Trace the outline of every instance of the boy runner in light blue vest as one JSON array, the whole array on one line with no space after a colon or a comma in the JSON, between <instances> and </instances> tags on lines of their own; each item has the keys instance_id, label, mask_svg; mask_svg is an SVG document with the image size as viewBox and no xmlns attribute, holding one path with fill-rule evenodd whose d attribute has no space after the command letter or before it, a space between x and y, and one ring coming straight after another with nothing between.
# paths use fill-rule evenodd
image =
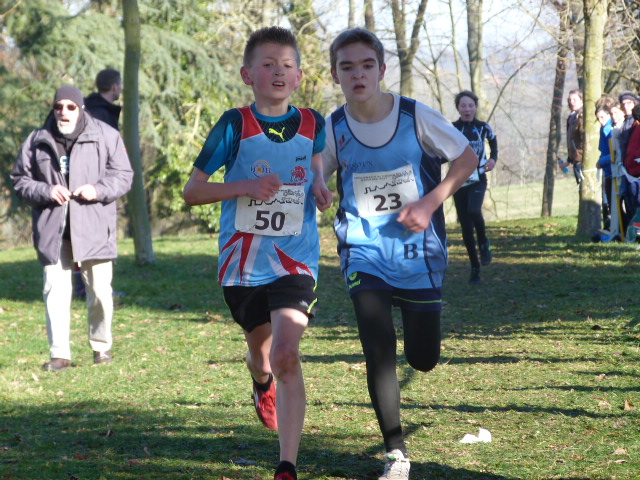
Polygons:
<instances>
[{"instance_id":1,"label":"boy runner in light blue vest","mask_svg":"<svg viewBox=\"0 0 640 480\"><path fill-rule=\"evenodd\" d=\"M299 354L300 339L313 313L319 257L319 238L316 221L316 206L323 211L331 205L331 192L327 189L322 176L321 152L325 145L324 119L317 112L289 105L290 96L300 83L302 73L296 39L288 30L276 26L254 31L246 45L241 75L244 83L252 87L255 98L253 105L225 112L214 127L194 164L195 168L184 190L184 198L189 205L222 202L218 280L223 287L224 297L234 319L243 329L248 346L247 365L253 379L254 404L260 419L267 428L278 431L280 443L280 462L273 477L277 480L295 480L297 476L295 468L305 413L305 390ZM210 175L225 166L225 183L209 182Z\"/></svg>"},{"instance_id":2,"label":"boy runner in light blue vest","mask_svg":"<svg viewBox=\"0 0 640 480\"><path fill-rule=\"evenodd\" d=\"M341 266L354 307L361 341L366 360L368 388L385 443L385 470L379 480L408 480L410 465L400 423L400 397L396 369L396 335L391 316L392 305L400 307L403 319L405 352L409 365L421 371L428 371L437 365L440 349L441 287L447 264L446 236L442 203L465 181L478 165L478 159L467 139L439 113L416 101L380 90L380 83L385 75L384 48L376 35L364 29L352 29L339 34L330 48L332 77L342 88L347 103L327 118L327 147L323 153L325 180L336 171L340 203L335 222ZM441 181L441 159L454 161L445 179Z\"/></svg>"}]
</instances>

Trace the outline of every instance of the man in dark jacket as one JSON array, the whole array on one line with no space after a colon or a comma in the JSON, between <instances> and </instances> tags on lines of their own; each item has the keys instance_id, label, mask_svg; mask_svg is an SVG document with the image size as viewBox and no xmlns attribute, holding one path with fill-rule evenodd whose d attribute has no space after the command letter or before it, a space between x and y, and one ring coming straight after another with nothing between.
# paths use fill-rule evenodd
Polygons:
<instances>
[{"instance_id":1,"label":"man in dark jacket","mask_svg":"<svg viewBox=\"0 0 640 480\"><path fill-rule=\"evenodd\" d=\"M96 79L96 86L99 92L94 92L85 98L85 108L93 117L105 122L114 128L118 130L118 122L121 111L121 107L113 103L118 100L122 92L123 85L121 75L119 71L114 69L104 69L97 74Z\"/></svg>"},{"instance_id":2,"label":"man in dark jacket","mask_svg":"<svg viewBox=\"0 0 640 480\"><path fill-rule=\"evenodd\" d=\"M74 86L63 86L56 91L52 110L43 126L32 132L23 144L11 174L15 190L24 201L32 206L32 223L33 243L44 269L44 298L51 359L43 365L44 370L56 371L71 367L70 335L70 315L72 291L72 270L75 261L79 264L87 290L87 301L90 345L94 353L94 363L111 363L113 301L111 284L112 276L112 260L117 257L116 228L116 200L127 193L131 186L133 174L123 141L119 132L85 114L82 93Z\"/></svg>"},{"instance_id":3,"label":"man in dark jacket","mask_svg":"<svg viewBox=\"0 0 640 480\"><path fill-rule=\"evenodd\" d=\"M573 165L573 169L576 182L580 185L583 178L582 168L583 152L583 139L582 139L584 127L583 118L583 96L581 90L577 89L569 91L568 102L571 113L567 119L566 125L567 155L567 162L559 165L561 169L567 168L569 164Z\"/></svg>"}]
</instances>

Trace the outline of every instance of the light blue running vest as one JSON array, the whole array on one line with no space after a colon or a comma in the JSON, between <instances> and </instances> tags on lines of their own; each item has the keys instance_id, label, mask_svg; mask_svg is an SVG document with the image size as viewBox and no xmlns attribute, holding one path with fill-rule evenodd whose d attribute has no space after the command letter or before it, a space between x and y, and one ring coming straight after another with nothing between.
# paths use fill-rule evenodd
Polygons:
<instances>
[{"instance_id":1,"label":"light blue running vest","mask_svg":"<svg viewBox=\"0 0 640 480\"><path fill-rule=\"evenodd\" d=\"M319 238L316 220L316 202L311 190L313 179L311 167L316 123L312 111L300 108L301 120L298 132L292 139L282 143L273 142L263 132L250 107L239 108L243 118L242 134L236 159L225 173L225 182L253 179L275 173L286 186L295 189L286 192L271 202L262 202L245 197L222 201L219 267L218 282L224 286L255 286L271 283L281 277L292 274L305 274L317 279L319 256ZM238 231L236 215L240 201L253 206L254 212L251 231ZM303 216L300 229L284 236L270 235L288 230L290 222L289 204L298 204Z\"/></svg>"},{"instance_id":2,"label":"light blue running vest","mask_svg":"<svg viewBox=\"0 0 640 480\"><path fill-rule=\"evenodd\" d=\"M334 225L337 237L342 270L345 278L358 271L378 276L394 287L416 289L441 287L447 264L447 253L444 215L442 206L435 212L427 229L419 234L412 233L396 220L403 207L403 193L417 190L417 197L421 198L441 182L441 160L429 155L423 150L417 137L415 121L415 101L401 96L396 130L389 142L381 147L371 147L363 144L350 131L343 106L331 115L338 162L337 178L340 202ZM360 208L356 197L360 191Z\"/></svg>"}]
</instances>

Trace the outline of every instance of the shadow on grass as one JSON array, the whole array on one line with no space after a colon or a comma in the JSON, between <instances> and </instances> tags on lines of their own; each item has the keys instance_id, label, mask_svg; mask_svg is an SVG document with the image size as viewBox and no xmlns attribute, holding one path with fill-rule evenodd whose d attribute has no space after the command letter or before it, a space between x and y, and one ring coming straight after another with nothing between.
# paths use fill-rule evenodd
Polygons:
<instances>
[{"instance_id":1,"label":"shadow on grass","mask_svg":"<svg viewBox=\"0 0 640 480\"><path fill-rule=\"evenodd\" d=\"M583 409L549 408L519 404L511 404L503 406L480 405L458 404L454 405L411 403L405 400L401 403L401 410L434 410L451 411L463 413L475 413L482 414L487 412L506 413L544 413L552 415L559 415L564 417L601 419L610 418L619 418L624 412L606 414L602 413L597 413ZM346 403L334 401L334 405L340 405L347 408L356 406L360 408L372 408L370 403L356 403L352 402Z\"/></svg>"},{"instance_id":2,"label":"shadow on grass","mask_svg":"<svg viewBox=\"0 0 640 480\"><path fill-rule=\"evenodd\" d=\"M430 404L427 406L416 404L410 404L405 402L402 406L403 409L421 409L444 410L468 413L500 412L509 413L517 412L524 413L545 413L549 414L575 418L584 417L597 419L612 418L618 418L624 412L607 414L596 413L588 410L575 408L571 409L563 408L545 408L537 406L530 406L519 404L511 404L503 406L458 404L454 405Z\"/></svg>"},{"instance_id":3,"label":"shadow on grass","mask_svg":"<svg viewBox=\"0 0 640 480\"><path fill-rule=\"evenodd\" d=\"M553 333L554 326L535 327L535 324L552 320L601 322L609 319L616 310L630 316L627 328L638 326L640 311L633 301L634 291L628 283L633 271L632 265L620 261L623 250L614 246L581 242L571 235L548 236L543 232L533 236L519 235L517 229L501 236L501 228L490 226L495 262L482 270L483 286L467 285L468 263L457 232L451 235L454 253L443 289L446 304L443 313L443 332L464 335L490 331L493 336L513 336L514 330L524 325L530 328L538 328L541 335ZM121 255L115 264L114 290L125 292L125 297L119 300L120 308L132 307L158 311L181 311L190 313L188 321L210 322L209 313L228 316L221 289L217 284L217 256L209 253L193 253L157 253L157 263L138 267L132 254ZM318 318L313 321L317 326L355 326L351 305L338 267L322 265L318 287L319 306ZM34 256L33 260L3 262L0 266L1 275L15 280L4 283L0 298L19 301L37 302L42 300L42 269ZM179 243L181 239L172 237L170 241L157 240L158 244ZM585 260L576 263L576 257ZM495 315L489 317L487 309ZM210 250L215 251L214 241Z\"/></svg>"},{"instance_id":4,"label":"shadow on grass","mask_svg":"<svg viewBox=\"0 0 640 480\"><path fill-rule=\"evenodd\" d=\"M411 473L412 477L420 479L421 478L432 480L446 480L450 479L459 480L525 480L518 477L507 477L500 475L493 474L485 472L475 472L470 470L454 468L448 466L430 462L426 463L411 462Z\"/></svg>"},{"instance_id":5,"label":"shadow on grass","mask_svg":"<svg viewBox=\"0 0 640 480\"><path fill-rule=\"evenodd\" d=\"M443 333L460 339L481 340L488 335L498 338L509 338L524 332L550 337L558 332L565 337L568 329L580 329L577 333L584 341L601 342L597 337L610 332L606 328L607 323L618 318L631 318L618 326L630 330L636 325L640 310L632 290L631 271L620 257L620 250L607 251L597 245L583 246L585 259L581 262L565 261L559 253L547 254L541 250L529 253L530 259L517 256L515 251L506 251L496 248L495 259L491 265L482 269L482 285L467 285L468 267L460 255L452 258L443 291L446 304L443 311ZM554 325L549 322L564 322L560 325ZM535 262L536 257L545 261ZM602 254L604 258L593 258Z\"/></svg>"},{"instance_id":6,"label":"shadow on grass","mask_svg":"<svg viewBox=\"0 0 640 480\"><path fill-rule=\"evenodd\" d=\"M18 405L3 405L0 409L3 419L0 435L2 479L39 480L43 478L58 479L97 479L101 478L154 479L262 479L270 477L277 461L277 439L274 433L264 429L257 422L247 425L236 423L234 418L216 416L214 411L204 413L208 418L197 423L188 420L188 416L174 409L159 411L130 408L114 408L98 402L57 403L36 408L25 408ZM344 445L349 435L320 433L305 435L300 455L300 473L302 478L376 479L380 472L381 463L378 451L363 453L347 453L335 446ZM411 470L417 478L514 480L518 479L437 464L414 462ZM218 404L216 410L223 411Z\"/></svg>"},{"instance_id":7,"label":"shadow on grass","mask_svg":"<svg viewBox=\"0 0 640 480\"><path fill-rule=\"evenodd\" d=\"M555 357L534 357L526 355L520 357L496 355L496 356L485 357L481 356L465 357L442 357L440 364L449 364L453 365L462 364L516 364L522 362L528 362L533 363L537 362L544 363L575 363L576 361L593 362L599 362L601 359L597 357L561 358Z\"/></svg>"}]
</instances>

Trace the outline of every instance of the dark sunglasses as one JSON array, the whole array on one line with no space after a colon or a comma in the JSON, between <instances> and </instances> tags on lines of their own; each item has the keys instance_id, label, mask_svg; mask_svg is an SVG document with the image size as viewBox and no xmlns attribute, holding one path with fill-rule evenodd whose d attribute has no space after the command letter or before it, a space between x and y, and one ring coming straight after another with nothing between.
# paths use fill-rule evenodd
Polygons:
<instances>
[{"instance_id":1,"label":"dark sunglasses","mask_svg":"<svg viewBox=\"0 0 640 480\"><path fill-rule=\"evenodd\" d=\"M57 111L61 111L66 107L67 110L70 111L74 111L78 108L77 105L73 104L64 105L62 104L56 103L53 108Z\"/></svg>"}]
</instances>

